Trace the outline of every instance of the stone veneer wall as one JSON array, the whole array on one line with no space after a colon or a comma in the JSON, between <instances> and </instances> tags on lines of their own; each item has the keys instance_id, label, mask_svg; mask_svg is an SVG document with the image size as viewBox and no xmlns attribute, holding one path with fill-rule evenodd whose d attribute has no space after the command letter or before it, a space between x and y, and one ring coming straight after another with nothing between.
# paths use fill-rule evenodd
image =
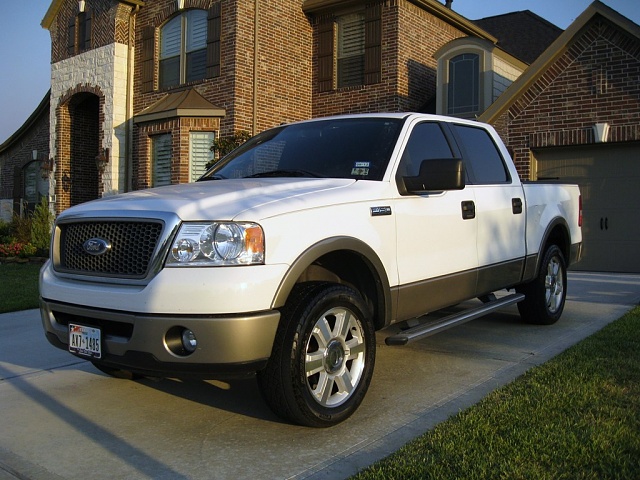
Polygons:
<instances>
[{"instance_id":1,"label":"stone veneer wall","mask_svg":"<svg viewBox=\"0 0 640 480\"><path fill-rule=\"evenodd\" d=\"M128 47L118 42L71 57L53 64L51 72L50 145L50 155L57 159L57 142L65 140L56 138L59 131L57 114L58 108L64 102L68 102L73 95L83 92L93 92L97 89L104 95L103 110L100 115L104 120L100 130L103 132L103 138L99 139L101 148L109 148L110 157L105 173L102 177L103 183L102 188L103 194L122 192L126 186L125 156L127 111L127 65Z\"/></svg>"}]
</instances>

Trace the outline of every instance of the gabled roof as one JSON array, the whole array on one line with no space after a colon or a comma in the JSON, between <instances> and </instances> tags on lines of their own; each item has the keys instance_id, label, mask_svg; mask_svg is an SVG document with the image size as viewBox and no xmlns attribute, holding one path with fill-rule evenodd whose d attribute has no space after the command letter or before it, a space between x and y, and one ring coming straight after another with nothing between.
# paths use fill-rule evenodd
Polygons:
<instances>
[{"instance_id":1,"label":"gabled roof","mask_svg":"<svg viewBox=\"0 0 640 480\"><path fill-rule=\"evenodd\" d=\"M134 123L146 122L177 117L221 117L225 116L225 110L221 108L216 107L203 97L194 89L190 89L165 95L160 99L134 116Z\"/></svg>"},{"instance_id":2,"label":"gabled roof","mask_svg":"<svg viewBox=\"0 0 640 480\"><path fill-rule=\"evenodd\" d=\"M1 154L17 142L41 117L49 115L50 99L51 90L49 90L34 111L17 131L16 131L6 140L0 145L0 154Z\"/></svg>"},{"instance_id":3,"label":"gabled roof","mask_svg":"<svg viewBox=\"0 0 640 480\"><path fill-rule=\"evenodd\" d=\"M595 17L600 15L630 35L640 39L640 26L599 1L595 0L525 71L477 120L484 122L491 123L497 119L519 99L545 72L554 62L566 52L576 38L580 36L582 29Z\"/></svg>"},{"instance_id":4,"label":"gabled roof","mask_svg":"<svg viewBox=\"0 0 640 480\"><path fill-rule=\"evenodd\" d=\"M562 29L530 11L526 10L473 20L474 23L494 36L498 39L497 46L525 63L530 64L538 58L547 47L562 33Z\"/></svg>"}]
</instances>

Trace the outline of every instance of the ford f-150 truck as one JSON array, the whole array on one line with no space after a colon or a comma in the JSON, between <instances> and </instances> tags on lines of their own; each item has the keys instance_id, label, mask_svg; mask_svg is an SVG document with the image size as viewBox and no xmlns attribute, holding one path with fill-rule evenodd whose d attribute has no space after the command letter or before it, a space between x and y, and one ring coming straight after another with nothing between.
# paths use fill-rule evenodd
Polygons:
<instances>
[{"instance_id":1,"label":"ford f-150 truck","mask_svg":"<svg viewBox=\"0 0 640 480\"><path fill-rule=\"evenodd\" d=\"M335 116L284 125L260 133L223 158L197 182L132 192L78 205L61 213L55 222L50 258L40 275L41 317L49 343L90 361L99 369L111 375L214 378L255 373L263 397L275 413L292 422L310 426L331 426L346 419L358 408L370 384L375 363L376 331L395 323L408 324L427 313L478 298L474 306L431 323L421 323L388 336L387 344L400 345L516 302L524 321L547 325L558 321L565 304L568 266L579 259L582 240L580 194L577 185L522 183L508 152L493 127L475 122L437 116L406 113Z\"/></svg>"}]
</instances>

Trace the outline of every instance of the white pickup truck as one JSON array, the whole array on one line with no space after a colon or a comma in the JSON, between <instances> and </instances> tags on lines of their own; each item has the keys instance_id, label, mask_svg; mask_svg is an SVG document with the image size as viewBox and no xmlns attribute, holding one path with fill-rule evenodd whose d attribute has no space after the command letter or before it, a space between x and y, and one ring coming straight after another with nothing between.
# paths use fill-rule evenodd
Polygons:
<instances>
[{"instance_id":1,"label":"white pickup truck","mask_svg":"<svg viewBox=\"0 0 640 480\"><path fill-rule=\"evenodd\" d=\"M374 367L377 330L477 297L480 305L432 323L422 323L386 338L388 345L401 345L516 302L524 321L549 325L560 318L566 298L567 266L579 259L582 241L580 196L578 186L521 182L509 154L493 128L476 122L419 114L367 114L325 118L279 126L254 137L216 164L198 182L133 192L78 205L63 212L56 220L49 261L40 271L41 319L49 342L93 363L97 368L112 375L217 378L228 375L256 374L264 399L277 414L290 421L309 426L330 426L344 420L358 408L370 384ZM493 294L507 288L509 294Z\"/></svg>"}]
</instances>

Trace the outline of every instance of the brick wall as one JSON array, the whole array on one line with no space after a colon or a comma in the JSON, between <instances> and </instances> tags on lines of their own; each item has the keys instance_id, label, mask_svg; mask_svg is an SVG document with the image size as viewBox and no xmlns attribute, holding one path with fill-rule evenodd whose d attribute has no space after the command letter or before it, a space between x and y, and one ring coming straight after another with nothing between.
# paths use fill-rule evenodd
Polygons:
<instances>
[{"instance_id":1,"label":"brick wall","mask_svg":"<svg viewBox=\"0 0 640 480\"><path fill-rule=\"evenodd\" d=\"M377 84L343 88L328 92L318 92L317 77L317 61L313 65L315 74L313 84L313 116L323 116L335 114L395 111L416 111L436 95L436 82L437 62L433 56L436 51L450 41L465 34L407 0L390 0L383 3L382 12L382 69L381 82ZM319 23L326 20L319 16L313 19L316 35L314 35L314 51L318 50L318 39L317 30Z\"/></svg>"},{"instance_id":2,"label":"brick wall","mask_svg":"<svg viewBox=\"0 0 640 480\"><path fill-rule=\"evenodd\" d=\"M496 128L514 152L516 164L522 178L529 178L531 173L530 156L531 149L553 146L569 146L595 143L592 127L595 123L608 122L611 126L609 142L640 140L640 40L630 36L602 17L596 15L564 53L495 123Z\"/></svg>"},{"instance_id":3,"label":"brick wall","mask_svg":"<svg viewBox=\"0 0 640 480\"><path fill-rule=\"evenodd\" d=\"M24 194L23 175L24 170L33 160L33 150L37 150L37 161L40 165L49 158L49 118L48 103L34 112L33 116L28 119L24 126L24 130L19 130L9 139L5 139L3 143L3 149L0 153L0 204L1 202L0 217L3 221L10 221L14 210L19 213L22 199ZM41 194L47 194L45 180L39 179L38 188Z\"/></svg>"},{"instance_id":4,"label":"brick wall","mask_svg":"<svg viewBox=\"0 0 640 480\"><path fill-rule=\"evenodd\" d=\"M189 182L189 133L196 131L220 131L220 120L216 118L172 118L163 121L141 124L136 126L134 134L136 141L136 149L139 154L134 157L133 166L134 175L132 185L134 190L152 187L152 140L154 136L165 134L171 134L171 183L173 184ZM187 161L180 161L180 159L187 159Z\"/></svg>"},{"instance_id":5,"label":"brick wall","mask_svg":"<svg viewBox=\"0 0 640 480\"><path fill-rule=\"evenodd\" d=\"M90 50L115 43L128 44L129 18L131 7L111 0L91 0L86 2L86 14L91 17L91 41ZM82 48L73 54L69 53L68 47L71 33L69 25L78 15L78 0L64 0L50 28L51 42L51 62L55 63L70 58L76 54L86 50ZM79 28L75 28L75 43L79 41L78 36Z\"/></svg>"},{"instance_id":6,"label":"brick wall","mask_svg":"<svg viewBox=\"0 0 640 480\"><path fill-rule=\"evenodd\" d=\"M136 69L134 91L134 112L139 112L169 93L195 87L200 94L215 106L225 109L226 114L221 123L222 135L229 135L238 130L252 131L255 121L257 132L286 121L311 117L310 96L311 28L301 9L302 0L260 0L259 5L257 92L255 116L254 120L254 36L255 2L247 0L222 1L221 76L168 89L142 93L142 69ZM156 52L159 48L159 27L177 13L176 0L160 0L146 4L136 16L136 65L142 65L142 44L141 31L146 26L156 26ZM210 0L185 0L185 8L197 8L208 9L214 2ZM156 86L158 85L156 61Z\"/></svg>"}]
</instances>

